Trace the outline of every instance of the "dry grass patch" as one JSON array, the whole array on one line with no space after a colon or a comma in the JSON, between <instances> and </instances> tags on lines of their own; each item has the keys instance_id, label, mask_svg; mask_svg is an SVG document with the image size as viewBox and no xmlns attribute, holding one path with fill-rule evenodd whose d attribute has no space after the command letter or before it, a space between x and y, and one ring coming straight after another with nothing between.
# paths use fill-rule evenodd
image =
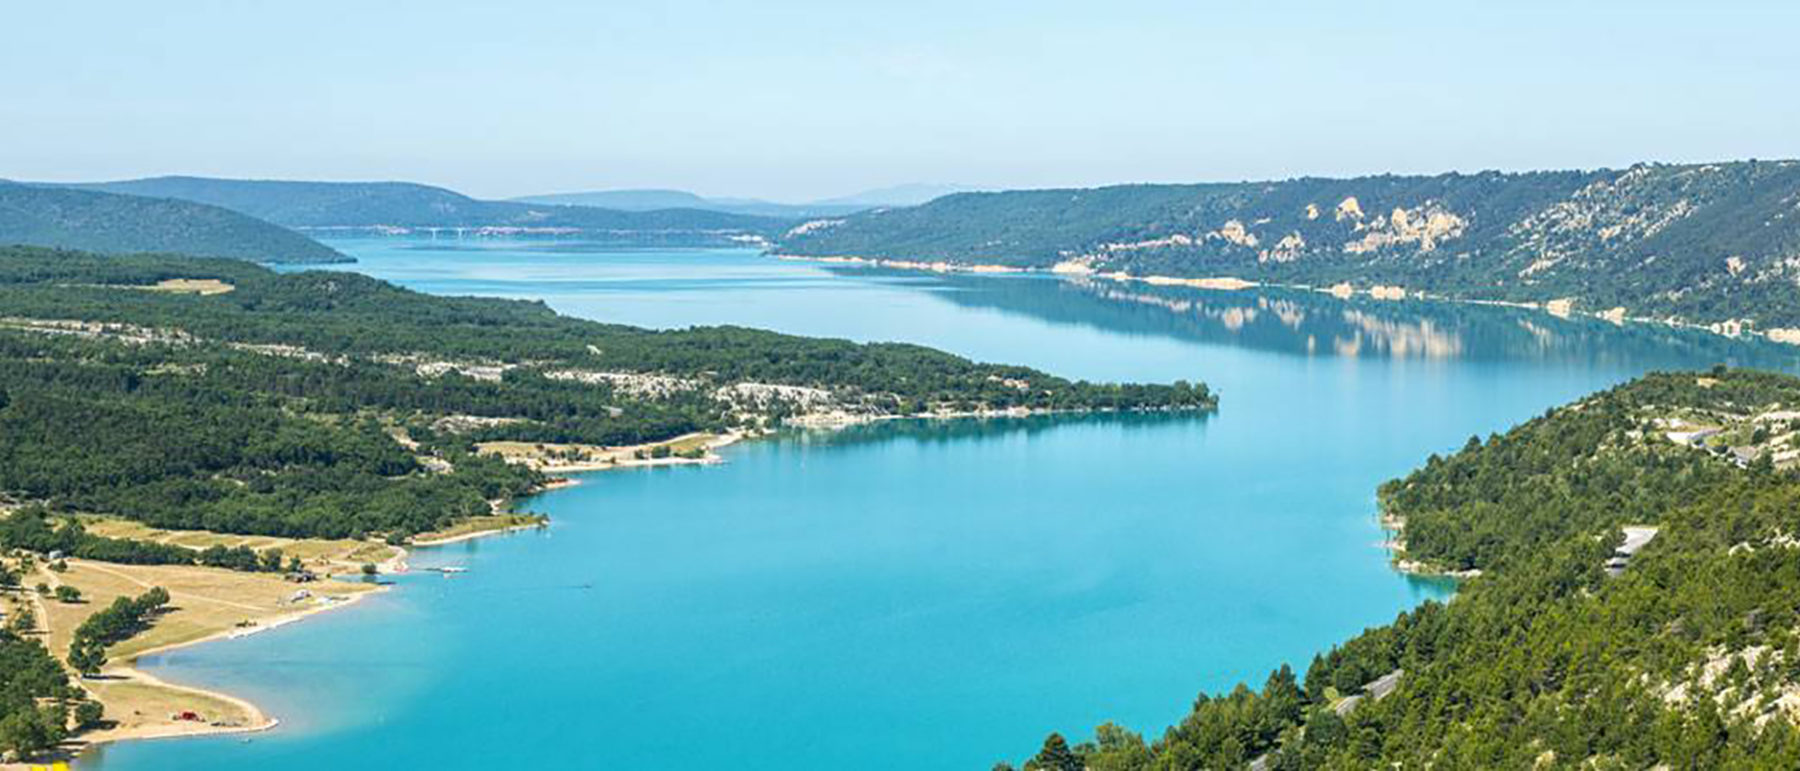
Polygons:
<instances>
[{"instance_id":1,"label":"dry grass patch","mask_svg":"<svg viewBox=\"0 0 1800 771\"><path fill-rule=\"evenodd\" d=\"M477 453L498 456L509 462L522 463L536 467L546 467L579 463L603 463L613 459L623 451L615 448L586 444L535 443L507 441L495 441L476 444Z\"/></svg>"},{"instance_id":2,"label":"dry grass patch","mask_svg":"<svg viewBox=\"0 0 1800 771\"><path fill-rule=\"evenodd\" d=\"M329 574L356 574L364 563L381 564L399 555L398 548L374 541L311 539L295 539L266 536L250 536L216 533L204 531L163 530L150 527L138 522L116 518L87 516L82 518L83 524L90 533L101 536L170 544L201 550L215 545L230 548L244 545L255 550L280 549L286 557L299 557L312 571Z\"/></svg>"},{"instance_id":3,"label":"dry grass patch","mask_svg":"<svg viewBox=\"0 0 1800 771\"><path fill-rule=\"evenodd\" d=\"M706 433L692 433L666 441L637 445L617 446L501 441L478 443L476 449L478 453L498 456L512 463L521 463L546 472L596 470L621 466L642 465L647 461L664 462L690 462L703 459L720 437Z\"/></svg>"},{"instance_id":4,"label":"dry grass patch","mask_svg":"<svg viewBox=\"0 0 1800 771\"><path fill-rule=\"evenodd\" d=\"M235 290L235 286L219 279L166 279L154 285L140 287L145 290L162 292L207 295L213 295L227 293Z\"/></svg>"},{"instance_id":5,"label":"dry grass patch","mask_svg":"<svg viewBox=\"0 0 1800 771\"><path fill-rule=\"evenodd\" d=\"M671 452L679 454L685 452L703 451L709 449L712 442L717 438L713 435L702 433L691 434L663 443Z\"/></svg>"}]
</instances>

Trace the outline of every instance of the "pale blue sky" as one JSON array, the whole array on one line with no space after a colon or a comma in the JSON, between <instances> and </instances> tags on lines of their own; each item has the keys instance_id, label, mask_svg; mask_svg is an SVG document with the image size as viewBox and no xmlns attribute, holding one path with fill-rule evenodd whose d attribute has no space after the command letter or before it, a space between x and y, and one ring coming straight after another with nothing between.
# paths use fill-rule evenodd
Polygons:
<instances>
[{"instance_id":1,"label":"pale blue sky","mask_svg":"<svg viewBox=\"0 0 1800 771\"><path fill-rule=\"evenodd\" d=\"M8 4L0 46L0 178L52 180L118 178L168 173L332 179L406 179L450 186L482 197L609 187L680 187L708 194L804 199L911 181L1021 187L1460 170L1622 166L1636 161L1800 157L1800 4L1777 2L1060 2L890 2L431 2L90 0Z\"/></svg>"}]
</instances>

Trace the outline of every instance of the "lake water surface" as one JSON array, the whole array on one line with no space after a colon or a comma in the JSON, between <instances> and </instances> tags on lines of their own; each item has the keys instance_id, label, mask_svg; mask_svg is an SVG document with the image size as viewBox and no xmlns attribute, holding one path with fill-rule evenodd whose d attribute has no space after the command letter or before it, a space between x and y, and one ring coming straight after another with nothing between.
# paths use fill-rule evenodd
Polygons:
<instances>
[{"instance_id":1,"label":"lake water surface","mask_svg":"<svg viewBox=\"0 0 1800 771\"><path fill-rule=\"evenodd\" d=\"M796 433L728 448L723 466L605 472L523 504L554 517L549 529L417 552L414 565L466 565L458 579L413 574L373 601L249 638L197 646L144 662L158 676L246 695L285 721L279 730L253 736L124 744L91 755L82 766L109 769L313 768L978 769L1028 756L1051 729L1083 736L1110 719L1153 735L1185 713L1196 694L1261 680L1284 660L1300 668L1334 642L1448 589L1392 572L1373 516L1375 485L1465 441L1651 369L1735 364L1795 370L1797 349L1508 309L1414 302L1342 301L1312 292L1211 292L1035 277L941 276L779 261L747 251L607 251L556 241L361 239L331 242L361 260L354 269L427 292L541 299L569 315L657 327L731 323L810 335L914 342L1089 380L1205 380L1223 396L1218 414L899 423L828 433Z\"/></svg>"}]
</instances>

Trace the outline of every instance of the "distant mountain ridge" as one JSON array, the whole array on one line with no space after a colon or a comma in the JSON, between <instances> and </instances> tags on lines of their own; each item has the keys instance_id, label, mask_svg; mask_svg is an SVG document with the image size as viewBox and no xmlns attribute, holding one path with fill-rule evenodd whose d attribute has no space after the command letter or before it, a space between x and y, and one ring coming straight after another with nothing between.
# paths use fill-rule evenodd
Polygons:
<instances>
[{"instance_id":1,"label":"distant mountain ridge","mask_svg":"<svg viewBox=\"0 0 1800 771\"><path fill-rule=\"evenodd\" d=\"M794 204L774 202L751 198L705 197L688 191L667 189L621 189L534 195L508 199L517 202L598 207L632 211L644 211L668 208L686 208L761 216L801 219L839 217L875 208L917 205L943 195L971 190L967 186L915 183L860 192L853 195Z\"/></svg>"},{"instance_id":2,"label":"distant mountain ridge","mask_svg":"<svg viewBox=\"0 0 1800 771\"><path fill-rule=\"evenodd\" d=\"M1640 165L1624 170L1457 174L1116 187L954 194L916 207L870 211L792 229L777 240L777 250L787 254L983 264L1142 276L1217 277L1324 286L1346 282L1360 288L1384 285L1460 298L1559 304L1558 308L1720 325L1727 332L1745 324L1800 342L1800 166L1797 161L1747 161L1716 164Z\"/></svg>"},{"instance_id":3,"label":"distant mountain ridge","mask_svg":"<svg viewBox=\"0 0 1800 771\"><path fill-rule=\"evenodd\" d=\"M846 204L825 205L777 203L755 199L731 198L710 198L682 190L636 189L620 189L535 195L509 199L514 202L567 206L591 207L640 212L677 208L791 220L820 217L841 216L865 210L870 206Z\"/></svg>"},{"instance_id":4,"label":"distant mountain ridge","mask_svg":"<svg viewBox=\"0 0 1800 771\"><path fill-rule=\"evenodd\" d=\"M687 191L668 189L620 189L596 191L535 195L506 199L514 202L587 206L627 211L644 211L674 208L705 209L711 200Z\"/></svg>"},{"instance_id":5,"label":"distant mountain ridge","mask_svg":"<svg viewBox=\"0 0 1800 771\"><path fill-rule=\"evenodd\" d=\"M351 258L292 230L222 207L186 201L65 188L49 188L0 181L0 244L54 247L111 253L164 252L213 257L227 257L267 263L348 263Z\"/></svg>"},{"instance_id":6,"label":"distant mountain ridge","mask_svg":"<svg viewBox=\"0 0 1800 771\"><path fill-rule=\"evenodd\" d=\"M626 211L590 207L479 200L444 188L405 182L331 182L227 179L171 176L142 179L69 185L81 189L186 200L215 205L294 228L311 230L346 228L490 228L528 232L577 232L592 236L658 243L725 244L778 232L785 222L771 218L693 209Z\"/></svg>"}]
</instances>

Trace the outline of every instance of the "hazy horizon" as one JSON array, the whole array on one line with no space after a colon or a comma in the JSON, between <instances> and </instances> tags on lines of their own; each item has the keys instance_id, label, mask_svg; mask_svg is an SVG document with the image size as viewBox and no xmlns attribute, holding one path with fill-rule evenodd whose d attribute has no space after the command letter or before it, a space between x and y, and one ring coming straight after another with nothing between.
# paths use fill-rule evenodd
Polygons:
<instances>
[{"instance_id":1,"label":"hazy horizon","mask_svg":"<svg viewBox=\"0 0 1800 771\"><path fill-rule=\"evenodd\" d=\"M955 192L990 192L1012 190L1077 189L1138 185L1278 182L1301 178L1349 178L1393 174L1403 176L1433 176L1450 173L1473 174L1495 171L1503 173L1526 173L1542 171L1595 171L1605 169L1623 169L1638 164L1685 165L1750 161L1800 161L1800 153L1793 156L1697 158L1674 160L1653 158L1613 165L1574 167L1546 167L1420 170L1403 172L1378 170L1357 174L1315 174L1301 173L1280 177L1218 179L1120 180L1087 184L1053 185L974 185L918 180L843 190L806 198L788 198L751 193L735 194L717 194L702 190L652 185L542 190L498 195L477 195L453 185L418 179L337 177L331 178L296 176L289 177L195 174L178 171L134 177L80 178L55 179L0 176L0 181L34 184L64 184L126 182L161 177L189 177L259 182L344 183L410 183L442 188L483 200L511 200L593 193L664 193L693 194L713 202L754 201L787 205L823 204L903 188L956 188Z\"/></svg>"},{"instance_id":2,"label":"hazy horizon","mask_svg":"<svg viewBox=\"0 0 1800 771\"><path fill-rule=\"evenodd\" d=\"M1141 0L1100 9L1083 4L908 4L903 11L802 0L752 4L684 0L654 6L597 8L570 2L533 2L498 13L472 1L375 7L333 0L291 8L202 3L15 8L22 34L0 53L0 179L88 181L174 174L268 179L403 180L443 186L483 198L613 189L668 189L797 203L908 183L1027 188L1459 171L1565 169L1800 156L1800 102L1779 98L1800 66L1800 50L1789 43L1800 7L1744 1L1696 9L1673 3L1399 3L1371 9L1316 2L1220 8Z\"/></svg>"}]
</instances>

